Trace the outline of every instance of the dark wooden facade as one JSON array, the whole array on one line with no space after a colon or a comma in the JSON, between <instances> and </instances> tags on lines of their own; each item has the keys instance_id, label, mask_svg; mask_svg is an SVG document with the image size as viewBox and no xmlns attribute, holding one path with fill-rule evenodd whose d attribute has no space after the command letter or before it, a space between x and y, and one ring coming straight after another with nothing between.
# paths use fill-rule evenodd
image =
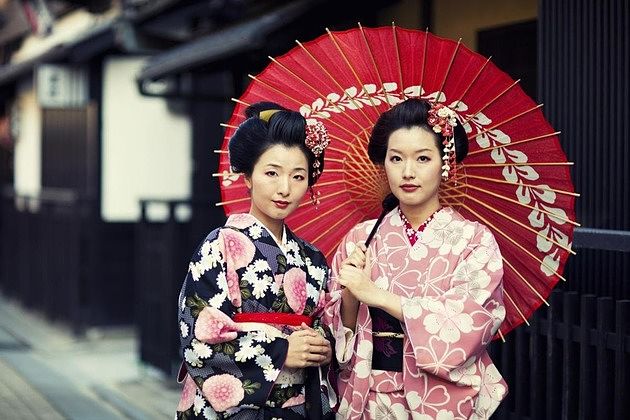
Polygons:
<instances>
[{"instance_id":1,"label":"dark wooden facade","mask_svg":"<svg viewBox=\"0 0 630 420\"><path fill-rule=\"evenodd\" d=\"M630 94L630 2L623 0L580 0L562 1L544 0L540 2L539 19L539 100L545 104L543 111L554 127L562 132L560 138L569 160L574 161L572 175L577 191L582 194L575 204L578 221L586 228L621 231L630 237L630 166L627 161L630 156L630 108L628 101ZM578 254L569 260L567 276L570 280L563 289L622 299L630 299L630 247L626 238L626 246L609 247L607 241L598 244L598 235L594 235L587 241L594 245L578 250Z\"/></svg>"}]
</instances>

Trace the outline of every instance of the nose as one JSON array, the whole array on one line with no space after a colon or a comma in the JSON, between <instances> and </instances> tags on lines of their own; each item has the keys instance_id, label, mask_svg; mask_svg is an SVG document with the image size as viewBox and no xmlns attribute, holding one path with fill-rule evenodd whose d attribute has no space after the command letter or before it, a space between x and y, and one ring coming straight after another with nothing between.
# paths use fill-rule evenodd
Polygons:
<instances>
[{"instance_id":1,"label":"nose","mask_svg":"<svg viewBox=\"0 0 630 420\"><path fill-rule=\"evenodd\" d=\"M286 197L290 194L290 181L289 177L280 177L278 184L278 189L277 191L281 196Z\"/></svg>"},{"instance_id":2,"label":"nose","mask_svg":"<svg viewBox=\"0 0 630 420\"><path fill-rule=\"evenodd\" d=\"M406 160L404 164L402 176L403 176L403 179L411 179L415 178L415 174L413 170L413 164L410 160Z\"/></svg>"}]
</instances>

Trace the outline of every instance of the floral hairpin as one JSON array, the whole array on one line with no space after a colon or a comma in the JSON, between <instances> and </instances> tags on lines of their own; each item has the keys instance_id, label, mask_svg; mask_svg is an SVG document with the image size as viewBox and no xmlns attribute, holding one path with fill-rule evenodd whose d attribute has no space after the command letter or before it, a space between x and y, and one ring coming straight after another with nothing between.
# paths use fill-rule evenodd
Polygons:
<instances>
[{"instance_id":1,"label":"floral hairpin","mask_svg":"<svg viewBox=\"0 0 630 420\"><path fill-rule=\"evenodd\" d=\"M324 124L320 121L313 119L306 119L305 134L305 144L314 155L315 159L313 163L313 170L311 175L314 181L318 179L322 172L321 167L320 157L330 143L330 138ZM259 118L268 123L271 117L280 110L274 109L266 110L259 113ZM310 190L312 203L317 207L320 202L320 192L314 190L311 185Z\"/></svg>"},{"instance_id":2,"label":"floral hairpin","mask_svg":"<svg viewBox=\"0 0 630 420\"><path fill-rule=\"evenodd\" d=\"M306 134L305 144L312 152L316 158L313 164L312 178L317 179L321 174L321 164L319 158L330 143L330 139L327 131L323 123L320 121L312 119L306 119L306 126L305 130Z\"/></svg>"},{"instance_id":3,"label":"floral hairpin","mask_svg":"<svg viewBox=\"0 0 630 420\"><path fill-rule=\"evenodd\" d=\"M444 139L442 140L444 154L443 156L442 177L445 181L455 174L456 166L456 162L454 128L457 124L457 113L446 105L439 103L434 103L428 113L428 123L432 128L435 133L442 134Z\"/></svg>"}]
</instances>

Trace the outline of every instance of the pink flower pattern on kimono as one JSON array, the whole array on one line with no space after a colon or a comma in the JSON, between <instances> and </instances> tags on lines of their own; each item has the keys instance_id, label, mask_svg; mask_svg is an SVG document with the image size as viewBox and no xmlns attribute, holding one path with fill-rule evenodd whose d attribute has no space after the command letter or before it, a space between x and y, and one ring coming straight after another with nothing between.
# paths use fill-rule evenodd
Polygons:
<instances>
[{"instance_id":1,"label":"pink flower pattern on kimono","mask_svg":"<svg viewBox=\"0 0 630 420\"><path fill-rule=\"evenodd\" d=\"M256 248L250 239L242 233L231 229L224 229L222 232L224 245L226 250L225 254L229 257L231 265L235 270L245 267L254 259Z\"/></svg>"},{"instance_id":2,"label":"pink flower pattern on kimono","mask_svg":"<svg viewBox=\"0 0 630 420\"><path fill-rule=\"evenodd\" d=\"M252 215L245 213L238 214L234 214L230 216L229 222L230 226L232 226L238 229L245 229L253 225L257 220Z\"/></svg>"},{"instance_id":3,"label":"pink flower pattern on kimono","mask_svg":"<svg viewBox=\"0 0 630 420\"><path fill-rule=\"evenodd\" d=\"M189 409L193 404L197 387L195 383L190 375L186 375L181 395L180 400L177 407L177 411L185 411Z\"/></svg>"},{"instance_id":4,"label":"pink flower pattern on kimono","mask_svg":"<svg viewBox=\"0 0 630 420\"><path fill-rule=\"evenodd\" d=\"M305 308L307 296L306 285L306 275L304 271L297 268L292 268L285 273L284 278L284 290L287 300L287 302L293 311L297 314L302 314Z\"/></svg>"},{"instance_id":5,"label":"pink flower pattern on kimono","mask_svg":"<svg viewBox=\"0 0 630 420\"><path fill-rule=\"evenodd\" d=\"M233 320L220 310L207 306L200 312L195 324L195 337L200 341L210 344L214 344L235 339L239 330L238 326Z\"/></svg>"},{"instance_id":6,"label":"pink flower pattern on kimono","mask_svg":"<svg viewBox=\"0 0 630 420\"><path fill-rule=\"evenodd\" d=\"M235 407L244 399L244 390L242 382L231 374L222 374L220 375L211 376L203 383L202 390L203 394L206 398L214 410L218 412L223 412L230 408Z\"/></svg>"}]
</instances>

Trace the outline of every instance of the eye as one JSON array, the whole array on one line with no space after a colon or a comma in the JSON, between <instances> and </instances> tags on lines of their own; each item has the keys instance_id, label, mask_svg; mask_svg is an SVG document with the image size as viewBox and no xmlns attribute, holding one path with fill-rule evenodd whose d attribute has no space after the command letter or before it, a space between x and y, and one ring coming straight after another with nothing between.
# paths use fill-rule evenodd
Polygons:
<instances>
[{"instance_id":1,"label":"eye","mask_svg":"<svg viewBox=\"0 0 630 420\"><path fill-rule=\"evenodd\" d=\"M428 156L420 156L419 158L418 156L418 161L423 162L427 162L431 160Z\"/></svg>"},{"instance_id":2,"label":"eye","mask_svg":"<svg viewBox=\"0 0 630 420\"><path fill-rule=\"evenodd\" d=\"M394 155L395 156L391 156L390 159L391 162L399 162L403 160L398 156Z\"/></svg>"},{"instance_id":3,"label":"eye","mask_svg":"<svg viewBox=\"0 0 630 420\"><path fill-rule=\"evenodd\" d=\"M305 180L305 177L302 175L295 175L294 178L295 179L299 181L301 181Z\"/></svg>"},{"instance_id":4,"label":"eye","mask_svg":"<svg viewBox=\"0 0 630 420\"><path fill-rule=\"evenodd\" d=\"M272 170L268 170L270 171L265 172L265 175L272 177L277 176L277 172Z\"/></svg>"}]
</instances>

